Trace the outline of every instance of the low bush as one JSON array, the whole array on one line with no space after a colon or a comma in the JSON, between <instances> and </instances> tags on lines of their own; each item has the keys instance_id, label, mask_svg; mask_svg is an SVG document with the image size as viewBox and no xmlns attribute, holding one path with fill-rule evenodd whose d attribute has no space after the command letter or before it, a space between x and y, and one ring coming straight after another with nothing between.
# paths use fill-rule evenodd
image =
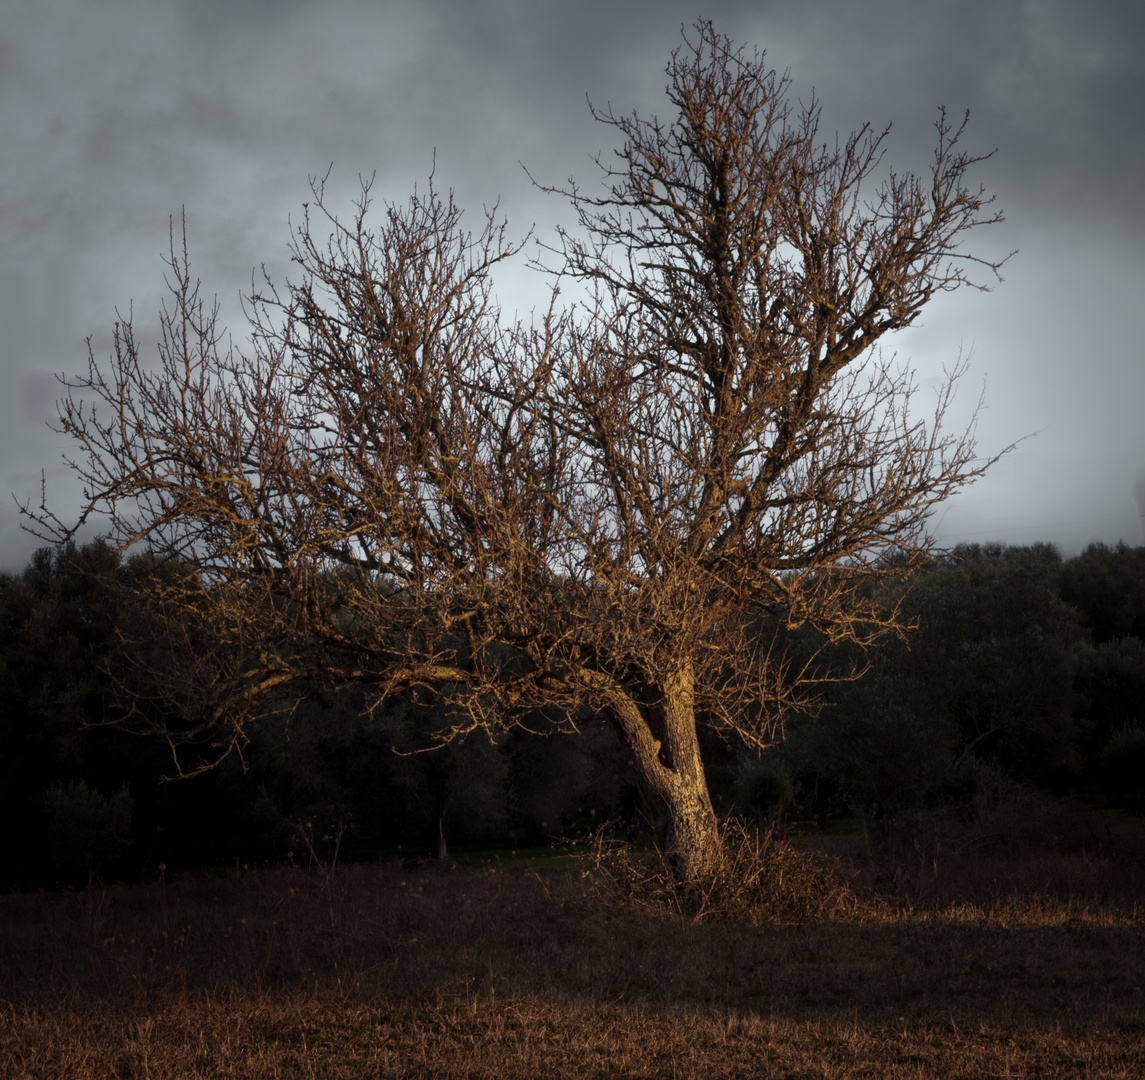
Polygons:
<instances>
[{"instance_id":1,"label":"low bush","mask_svg":"<svg viewBox=\"0 0 1145 1080\"><path fill-rule=\"evenodd\" d=\"M97 872L114 864L130 844L132 816L134 801L125 785L107 798L81 780L65 786L55 785L45 793L44 804L50 819L48 834L54 859L63 872L73 875L80 871L85 872L89 888Z\"/></svg>"},{"instance_id":2,"label":"low bush","mask_svg":"<svg viewBox=\"0 0 1145 1080\"><path fill-rule=\"evenodd\" d=\"M638 849L615 835L608 825L597 830L590 839L590 856L585 871L599 896L611 904L680 917L696 922L715 920L745 921L755 925L829 918L849 918L863 913L869 905L850 889L837 866L820 854L794 849L772 829L760 830L752 823L729 817L720 824L724 855L714 870L698 881L681 885L659 851Z\"/></svg>"},{"instance_id":3,"label":"low bush","mask_svg":"<svg viewBox=\"0 0 1145 1080\"><path fill-rule=\"evenodd\" d=\"M1140 810L1145 804L1145 727L1130 725L1120 729L1113 734L1100 756L1099 763L1103 773L1104 788L1131 809Z\"/></svg>"}]
</instances>

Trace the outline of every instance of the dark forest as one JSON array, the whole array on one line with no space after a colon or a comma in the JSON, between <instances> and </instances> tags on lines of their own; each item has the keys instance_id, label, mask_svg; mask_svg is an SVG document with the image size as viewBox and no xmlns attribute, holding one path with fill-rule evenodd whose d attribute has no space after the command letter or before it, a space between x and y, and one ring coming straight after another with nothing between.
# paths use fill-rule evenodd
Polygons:
<instances>
[{"instance_id":1,"label":"dark forest","mask_svg":"<svg viewBox=\"0 0 1145 1080\"><path fill-rule=\"evenodd\" d=\"M150 576L171 571L147 557L123 558L99 542L77 548L41 549L21 572L0 577L0 810L13 823L0 876L3 890L153 878L160 865L174 869L331 860L416 859L437 855L443 836L451 853L484 847L537 847L580 836L607 821L626 840L651 842L646 813L615 733L588 717L577 736L562 733L557 719L539 712L527 726L494 739L482 732L442 749L427 749L447 704L437 693L403 691L369 713L353 690L269 702L247 745L213 771L177 780L163 740L125 730L116 679L126 619L141 617L138 598ZM805 834L861 824L871 856L898 858L941 843L971 848L1025 847L1044 832L1069 833L1075 843L1099 842L1079 825L1099 809L1138 814L1145 801L1145 548L1094 546L1066 560L1050 545L1010 546L995 544L962 546L911 580L883 587L885 604L901 603L918 630L884 647L863 679L830 684L820 709L790 718L783 740L761 754L733 740L706 735L703 757L718 812ZM836 672L854 662L842 645L824 656Z\"/></svg>"}]
</instances>

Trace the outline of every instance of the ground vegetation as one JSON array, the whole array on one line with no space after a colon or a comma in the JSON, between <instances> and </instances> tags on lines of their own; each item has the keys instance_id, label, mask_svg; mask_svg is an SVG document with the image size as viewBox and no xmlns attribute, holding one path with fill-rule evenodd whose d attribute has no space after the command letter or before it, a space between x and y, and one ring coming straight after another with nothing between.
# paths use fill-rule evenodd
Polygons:
<instances>
[{"instance_id":1,"label":"ground vegetation","mask_svg":"<svg viewBox=\"0 0 1145 1080\"><path fill-rule=\"evenodd\" d=\"M192 875L57 897L0 897L0 1072L9 1077L340 1076L823 1076L1039 1075L1129 1078L1141 1072L1144 954L1140 908L1141 872L1122 859L1031 856L944 861L924 874L890 881L850 876L833 916L767 922L686 920L626 907L595 893L582 865L537 873L521 867L351 867L331 878L298 870Z\"/></svg>"}]
</instances>

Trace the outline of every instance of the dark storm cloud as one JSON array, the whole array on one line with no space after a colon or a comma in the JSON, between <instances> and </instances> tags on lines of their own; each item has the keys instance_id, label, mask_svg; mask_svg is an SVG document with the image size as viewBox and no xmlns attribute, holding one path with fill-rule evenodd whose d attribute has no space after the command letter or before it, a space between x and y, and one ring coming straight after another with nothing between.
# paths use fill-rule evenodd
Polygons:
<instances>
[{"instance_id":1,"label":"dark storm cloud","mask_svg":"<svg viewBox=\"0 0 1145 1080\"><path fill-rule=\"evenodd\" d=\"M264 260L278 277L286 270L286 221L309 196L306 178L332 167L331 205L344 213L362 176L377 172L376 196L402 202L437 162L437 186L455 190L472 226L497 198L518 237L535 222L543 237L569 210L533 188L519 161L542 183L597 182L591 154L611 152L616 133L591 121L586 104L666 115L664 66L698 7L689 2L444 2L175 0L9 0L0 34L0 335L2 487L27 495L43 464L58 485L60 443L42 428L54 390L48 373L82 366L84 336L94 331L97 355L106 351L114 307L133 300L144 341L153 340L169 216L186 209L195 266L238 332L236 296ZM803 3L717 2L703 7L718 28L792 73L794 97L806 102L814 89L823 107L822 135L894 121L885 166L926 168L937 105L972 114L964 146L974 152L1000 151L978 171L1008 221L979 240L991 255L1021 248L996 293L943 300L897 346L918 362L924 388L963 345L976 351L975 379L989 371L988 409L980 426L984 445L995 450L1028 431L1044 431L943 513L947 532L1056 540L1075 548L1093 535L1141 542L1135 488L1145 454L1136 402L1145 399L1145 366L1131 321L1143 282L1139 180L1142 173L1145 15L1131 3L808 1ZM18 563L31 547L9 509L0 510L0 564ZM529 307L542 283L517 267L499 285L505 305Z\"/></svg>"}]
</instances>

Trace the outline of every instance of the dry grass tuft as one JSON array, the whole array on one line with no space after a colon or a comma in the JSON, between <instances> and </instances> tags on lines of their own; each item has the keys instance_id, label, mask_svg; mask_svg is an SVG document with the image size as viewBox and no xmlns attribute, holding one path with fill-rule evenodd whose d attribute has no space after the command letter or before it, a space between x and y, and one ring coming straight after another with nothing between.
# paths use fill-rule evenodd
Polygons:
<instances>
[{"instance_id":1,"label":"dry grass tuft","mask_svg":"<svg viewBox=\"0 0 1145 1080\"><path fill-rule=\"evenodd\" d=\"M640 851L613 836L606 826L591 836L584 873L600 899L610 905L655 916L669 915L696 921L738 921L757 926L778 922L849 919L873 915L879 906L872 896L852 889L838 862L814 852L797 850L770 832L762 832L733 818L721 823L725 856L718 866L701 880L682 887L663 858L656 850Z\"/></svg>"}]
</instances>

